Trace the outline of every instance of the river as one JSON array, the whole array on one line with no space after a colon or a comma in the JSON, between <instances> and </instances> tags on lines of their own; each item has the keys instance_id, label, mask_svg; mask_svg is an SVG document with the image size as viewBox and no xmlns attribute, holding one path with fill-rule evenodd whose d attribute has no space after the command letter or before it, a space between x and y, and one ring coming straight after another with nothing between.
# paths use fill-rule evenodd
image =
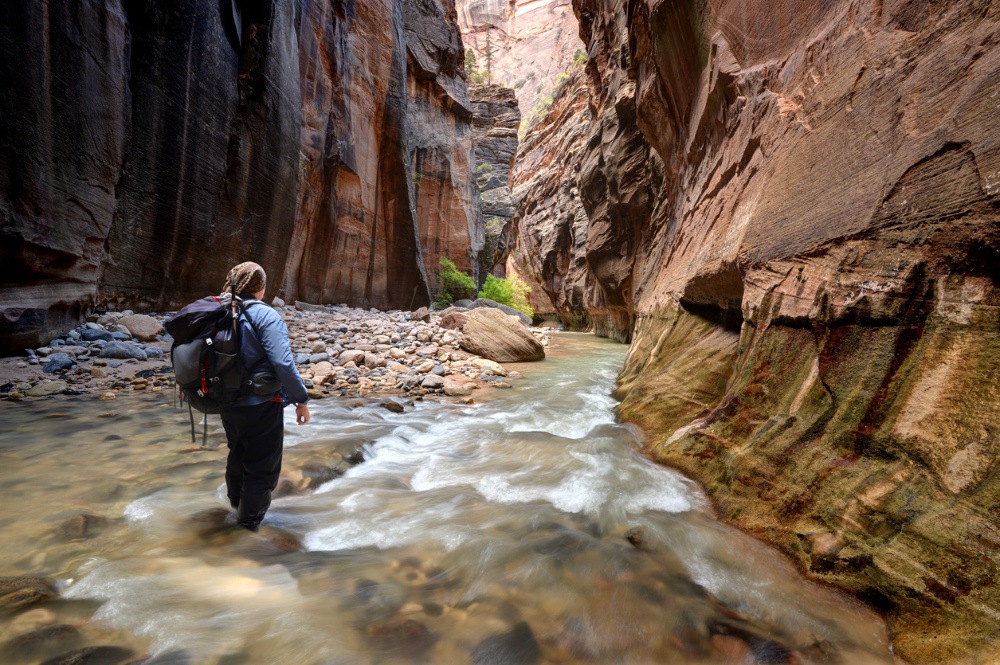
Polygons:
<instances>
[{"instance_id":1,"label":"river","mask_svg":"<svg viewBox=\"0 0 1000 665\"><path fill-rule=\"evenodd\" d=\"M297 428L288 409L285 468L296 479L302 469L326 468L358 448L366 461L306 492L275 499L259 536L220 526L225 445L220 425L210 420L208 445L192 444L187 416L164 394L130 394L105 403L91 396L0 404L0 487L4 487L0 575L42 575L56 581L61 597L30 610L0 614L0 652L12 661L33 662L81 645L114 644L151 657L149 664L238 664L553 663L893 663L883 621L851 598L804 580L778 552L717 521L699 488L678 473L643 458L635 431L615 422L612 390L626 347L587 335L557 334L546 361L518 368L527 376L468 405L424 401L395 414L370 401L332 400L313 404L313 424ZM75 630L18 654L16 637L28 630L65 625Z\"/></svg>"}]
</instances>

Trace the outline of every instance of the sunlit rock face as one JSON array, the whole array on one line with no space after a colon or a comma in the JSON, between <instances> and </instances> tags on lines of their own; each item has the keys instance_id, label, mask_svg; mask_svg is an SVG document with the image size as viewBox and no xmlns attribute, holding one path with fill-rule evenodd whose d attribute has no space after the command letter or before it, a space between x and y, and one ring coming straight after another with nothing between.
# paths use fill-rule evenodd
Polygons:
<instances>
[{"instance_id":1,"label":"sunlit rock face","mask_svg":"<svg viewBox=\"0 0 1000 665\"><path fill-rule=\"evenodd\" d=\"M112 1L70 7L64 3L6 3L0 11L4 86L3 151L0 157L0 293L0 353L37 344L74 322L92 305L164 309L221 289L221 280L233 263L254 259L269 272L269 292L292 298L370 306L407 308L427 303L439 256L448 255L461 267L475 272L483 237L471 144L471 113L464 76L464 56L452 0L337 2L322 0L253 3L188 0L164 8L157 4Z\"/></svg>"},{"instance_id":2,"label":"sunlit rock face","mask_svg":"<svg viewBox=\"0 0 1000 665\"><path fill-rule=\"evenodd\" d=\"M474 51L476 68L483 82L514 88L520 107L522 118L527 122L550 101L560 76L569 72L575 59L584 49L571 0L455 0L465 48ZM487 50L489 50L489 76L487 76Z\"/></svg>"},{"instance_id":3,"label":"sunlit rock face","mask_svg":"<svg viewBox=\"0 0 1000 665\"><path fill-rule=\"evenodd\" d=\"M1000 334L1000 198L1000 148L995 95L1000 83L999 8L987 0L959 3L831 1L808 6L714 0L699 2L574 0L588 51L593 120L575 178L586 215L586 262L603 295L617 291L634 342L621 379L622 415L648 430L650 453L704 481L724 516L782 547L815 577L840 585L886 612L896 636L897 652L916 663L997 658L997 566L1000 430ZM574 311L581 317L596 304L585 299Z\"/></svg>"}]
</instances>

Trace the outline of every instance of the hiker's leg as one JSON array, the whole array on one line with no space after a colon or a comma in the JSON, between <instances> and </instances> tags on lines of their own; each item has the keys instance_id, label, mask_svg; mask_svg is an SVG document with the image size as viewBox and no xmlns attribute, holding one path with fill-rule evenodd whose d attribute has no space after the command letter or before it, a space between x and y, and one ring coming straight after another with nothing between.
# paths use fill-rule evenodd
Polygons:
<instances>
[{"instance_id":1,"label":"hiker's leg","mask_svg":"<svg viewBox=\"0 0 1000 665\"><path fill-rule=\"evenodd\" d=\"M225 475L227 496L232 507L238 509L243 491L244 482L243 459L244 444L241 440L241 430L245 429L244 418L242 414L234 411L233 413L222 413L221 418L227 438L227 445L229 449Z\"/></svg>"},{"instance_id":2,"label":"hiker's leg","mask_svg":"<svg viewBox=\"0 0 1000 665\"><path fill-rule=\"evenodd\" d=\"M253 425L245 430L242 440L244 447L243 458L243 493L237 516L240 525L255 531L257 526L263 518L270 504L272 490L276 487L281 468L284 426L282 404L273 402L268 402L254 407L256 414Z\"/></svg>"}]
</instances>

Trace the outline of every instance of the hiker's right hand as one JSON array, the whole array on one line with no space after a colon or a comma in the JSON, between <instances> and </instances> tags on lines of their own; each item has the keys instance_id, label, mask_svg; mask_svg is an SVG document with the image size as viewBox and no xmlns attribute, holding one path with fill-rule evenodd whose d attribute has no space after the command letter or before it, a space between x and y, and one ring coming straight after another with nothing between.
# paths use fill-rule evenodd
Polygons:
<instances>
[{"instance_id":1,"label":"hiker's right hand","mask_svg":"<svg viewBox=\"0 0 1000 665\"><path fill-rule=\"evenodd\" d=\"M296 414L296 420L298 425L302 425L308 423L311 417L307 404L297 404L295 408Z\"/></svg>"}]
</instances>

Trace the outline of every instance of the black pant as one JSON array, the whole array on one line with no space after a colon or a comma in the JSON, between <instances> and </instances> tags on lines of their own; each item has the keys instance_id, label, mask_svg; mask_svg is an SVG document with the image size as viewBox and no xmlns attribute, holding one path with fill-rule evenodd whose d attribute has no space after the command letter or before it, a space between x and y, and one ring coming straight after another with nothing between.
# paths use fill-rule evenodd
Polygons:
<instances>
[{"instance_id":1,"label":"black pant","mask_svg":"<svg viewBox=\"0 0 1000 665\"><path fill-rule=\"evenodd\" d=\"M228 441L229 452L226 471L227 494L232 506L237 509L237 520L241 526L255 531L263 518L271 502L271 494L277 484L281 467L284 429L282 403L268 402L263 404L228 409L221 416Z\"/></svg>"}]
</instances>

